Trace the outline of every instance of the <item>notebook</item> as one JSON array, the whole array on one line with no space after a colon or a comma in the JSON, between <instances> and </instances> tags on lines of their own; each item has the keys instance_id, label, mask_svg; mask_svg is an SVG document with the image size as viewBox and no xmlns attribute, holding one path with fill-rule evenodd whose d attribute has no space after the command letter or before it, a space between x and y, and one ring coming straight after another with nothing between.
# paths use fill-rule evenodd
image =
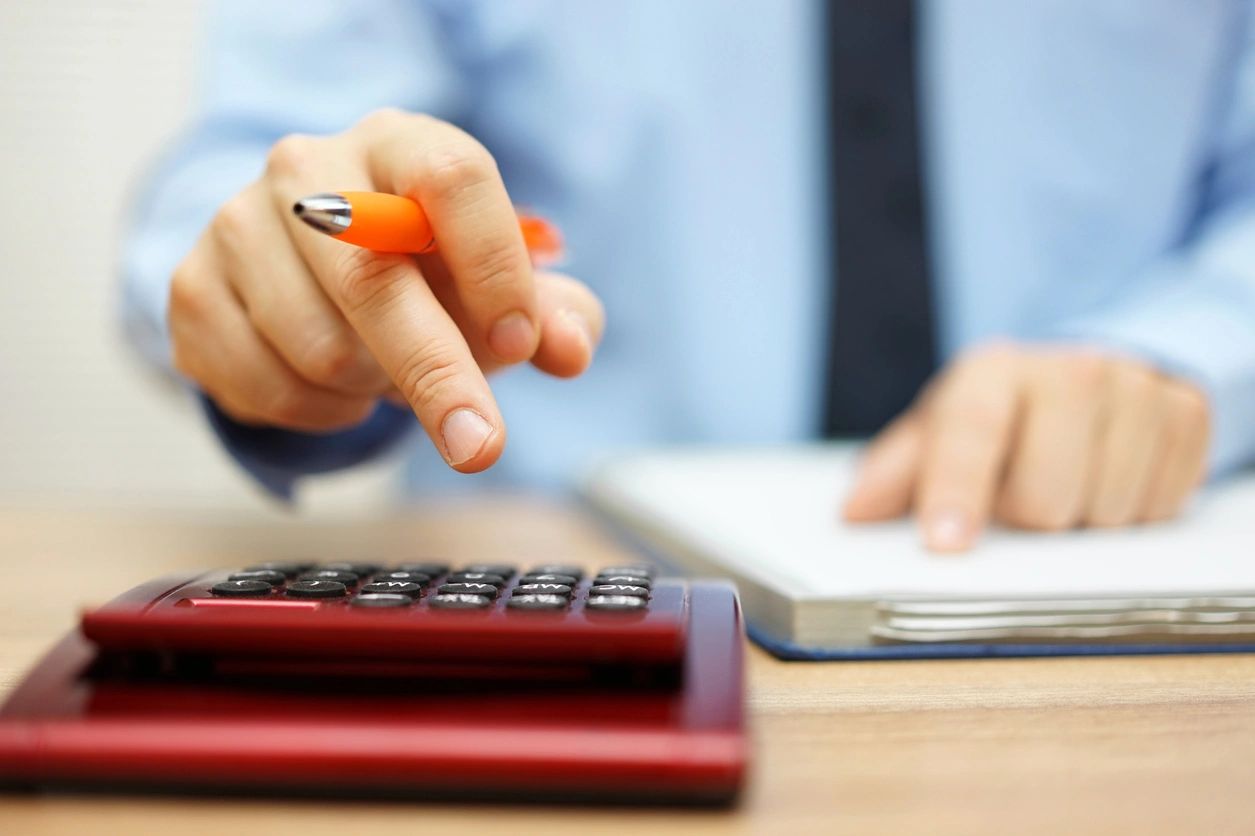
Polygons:
<instances>
[{"instance_id":1,"label":"notebook","mask_svg":"<svg viewBox=\"0 0 1255 836\"><path fill-rule=\"evenodd\" d=\"M752 638L786 658L874 658L928 656L1031 655L1255 650L1255 476L1244 475L1204 489L1179 521L1120 530L1081 530L1053 535L991 529L970 554L938 555L924 551L910 522L854 526L840 521L838 510L854 474L858 450L845 444L759 449L668 449L616 458L599 464L582 483L584 496L599 511L663 561L691 574L726 576L736 580Z\"/></svg>"}]
</instances>

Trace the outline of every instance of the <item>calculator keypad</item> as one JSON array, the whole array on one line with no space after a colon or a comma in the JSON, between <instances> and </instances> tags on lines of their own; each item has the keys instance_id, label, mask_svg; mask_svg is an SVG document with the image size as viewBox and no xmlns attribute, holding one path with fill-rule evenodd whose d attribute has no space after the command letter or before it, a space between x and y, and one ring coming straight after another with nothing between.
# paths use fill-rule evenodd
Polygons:
<instances>
[{"instance_id":1,"label":"calculator keypad","mask_svg":"<svg viewBox=\"0 0 1255 836\"><path fill-rule=\"evenodd\" d=\"M518 567L497 563L479 563L453 569L444 564L430 561L398 564L390 567L364 562L335 562L322 565L292 562L273 562L253 565L229 574L227 580L211 586L213 597L303 599L333 604L347 604L355 608L396 610L419 607L440 610L489 610L563 612L580 605L594 612L642 612L648 607L653 587L653 569L642 565L607 567L586 580L581 567L564 564L543 564L521 572Z\"/></svg>"}]
</instances>

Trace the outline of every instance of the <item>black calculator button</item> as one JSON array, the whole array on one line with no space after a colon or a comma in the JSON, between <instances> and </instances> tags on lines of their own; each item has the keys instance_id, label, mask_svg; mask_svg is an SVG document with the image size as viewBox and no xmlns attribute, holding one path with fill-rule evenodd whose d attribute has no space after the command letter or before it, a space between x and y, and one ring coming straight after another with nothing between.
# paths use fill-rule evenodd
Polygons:
<instances>
[{"instance_id":1,"label":"black calculator button","mask_svg":"<svg viewBox=\"0 0 1255 836\"><path fill-rule=\"evenodd\" d=\"M437 591L442 594L461 594L485 596L489 598L495 597L498 591L497 587L491 584L475 582L454 582L442 584Z\"/></svg>"},{"instance_id":2,"label":"black calculator button","mask_svg":"<svg viewBox=\"0 0 1255 836\"><path fill-rule=\"evenodd\" d=\"M392 571L379 574L373 579L376 581L406 581L425 586L432 581L432 576L422 573L411 571Z\"/></svg>"},{"instance_id":3,"label":"black calculator button","mask_svg":"<svg viewBox=\"0 0 1255 836\"><path fill-rule=\"evenodd\" d=\"M524 595L554 595L568 597L573 593L571 585L545 582L539 583L522 583L513 590L513 595L517 596Z\"/></svg>"},{"instance_id":4,"label":"black calculator button","mask_svg":"<svg viewBox=\"0 0 1255 836\"><path fill-rule=\"evenodd\" d=\"M244 571L276 571L290 577L315 568L315 563L271 561L245 567Z\"/></svg>"},{"instance_id":5,"label":"black calculator button","mask_svg":"<svg viewBox=\"0 0 1255 836\"><path fill-rule=\"evenodd\" d=\"M378 580L363 585L360 590L360 594L397 594L415 598L421 595L423 586L414 582L398 580Z\"/></svg>"},{"instance_id":6,"label":"black calculator button","mask_svg":"<svg viewBox=\"0 0 1255 836\"><path fill-rule=\"evenodd\" d=\"M351 606L369 608L399 608L408 606L413 603L413 598L404 594L376 594L364 593L356 596L350 600Z\"/></svg>"},{"instance_id":7,"label":"black calculator button","mask_svg":"<svg viewBox=\"0 0 1255 836\"><path fill-rule=\"evenodd\" d=\"M305 581L325 580L337 582L344 585L351 586L359 583L359 578L356 574L346 571L325 569L321 569L302 574L298 580Z\"/></svg>"},{"instance_id":8,"label":"black calculator button","mask_svg":"<svg viewBox=\"0 0 1255 836\"><path fill-rule=\"evenodd\" d=\"M555 583L569 586L573 586L579 582L579 577L570 575L550 573L529 573L521 578L520 583L524 584L545 583Z\"/></svg>"},{"instance_id":9,"label":"black calculator button","mask_svg":"<svg viewBox=\"0 0 1255 836\"><path fill-rule=\"evenodd\" d=\"M633 565L629 566L621 566L605 567L599 570L599 575L623 575L652 578L655 573L651 567L643 565Z\"/></svg>"},{"instance_id":10,"label":"black calculator button","mask_svg":"<svg viewBox=\"0 0 1255 836\"><path fill-rule=\"evenodd\" d=\"M506 577L498 574L468 571L461 571L449 575L447 581L455 583L483 583L490 584L496 587L503 586L506 582Z\"/></svg>"},{"instance_id":11,"label":"black calculator button","mask_svg":"<svg viewBox=\"0 0 1255 836\"><path fill-rule=\"evenodd\" d=\"M593 585L610 584L620 584L638 586L648 588L652 588L652 580L646 577L641 576L600 574L593 581Z\"/></svg>"},{"instance_id":12,"label":"black calculator button","mask_svg":"<svg viewBox=\"0 0 1255 836\"><path fill-rule=\"evenodd\" d=\"M345 572L351 573L359 578L364 578L374 574L380 571L381 567L377 564L353 562L331 562L318 568L325 570Z\"/></svg>"},{"instance_id":13,"label":"black calculator button","mask_svg":"<svg viewBox=\"0 0 1255 836\"><path fill-rule=\"evenodd\" d=\"M548 564L534 567L527 574L532 576L537 575L563 575L578 578L582 577L584 573L581 567L572 565L554 564Z\"/></svg>"},{"instance_id":14,"label":"black calculator button","mask_svg":"<svg viewBox=\"0 0 1255 836\"><path fill-rule=\"evenodd\" d=\"M492 599L486 595L482 595L458 593L442 593L429 598L429 607L440 609L484 609L492 606Z\"/></svg>"},{"instance_id":15,"label":"black calculator button","mask_svg":"<svg viewBox=\"0 0 1255 836\"><path fill-rule=\"evenodd\" d=\"M233 597L253 597L269 595L274 587L268 582L263 580L249 579L227 580L214 585L210 591L215 595Z\"/></svg>"},{"instance_id":16,"label":"black calculator button","mask_svg":"<svg viewBox=\"0 0 1255 836\"><path fill-rule=\"evenodd\" d=\"M647 602L644 598L627 595L595 595L588 598L585 608L595 611L641 611L647 607Z\"/></svg>"},{"instance_id":17,"label":"black calculator button","mask_svg":"<svg viewBox=\"0 0 1255 836\"><path fill-rule=\"evenodd\" d=\"M428 575L433 578L445 574L449 569L447 564L435 562L411 562L399 564L394 568L398 571L414 572Z\"/></svg>"},{"instance_id":18,"label":"black calculator button","mask_svg":"<svg viewBox=\"0 0 1255 836\"><path fill-rule=\"evenodd\" d=\"M285 582L286 576L282 573L275 570L251 570L249 571L237 572L230 575L228 579L233 581L242 580L254 580L263 581L272 585L277 585Z\"/></svg>"},{"instance_id":19,"label":"black calculator button","mask_svg":"<svg viewBox=\"0 0 1255 836\"><path fill-rule=\"evenodd\" d=\"M598 584L589 588L590 601L592 596L627 596L641 598L648 598L650 593L649 589L645 587L627 584Z\"/></svg>"},{"instance_id":20,"label":"black calculator button","mask_svg":"<svg viewBox=\"0 0 1255 836\"><path fill-rule=\"evenodd\" d=\"M322 579L301 579L293 582L287 586L286 593L289 597L304 598L336 598L346 596L348 591L345 584L334 580Z\"/></svg>"},{"instance_id":21,"label":"black calculator button","mask_svg":"<svg viewBox=\"0 0 1255 836\"><path fill-rule=\"evenodd\" d=\"M528 594L520 595L516 594L509 599L507 606L512 609L533 610L558 610L565 609L568 604L567 598L561 595L543 594Z\"/></svg>"},{"instance_id":22,"label":"black calculator button","mask_svg":"<svg viewBox=\"0 0 1255 836\"><path fill-rule=\"evenodd\" d=\"M504 578L512 577L517 571L515 567L507 564L474 564L463 567L461 572L468 573L481 573L498 575Z\"/></svg>"}]
</instances>

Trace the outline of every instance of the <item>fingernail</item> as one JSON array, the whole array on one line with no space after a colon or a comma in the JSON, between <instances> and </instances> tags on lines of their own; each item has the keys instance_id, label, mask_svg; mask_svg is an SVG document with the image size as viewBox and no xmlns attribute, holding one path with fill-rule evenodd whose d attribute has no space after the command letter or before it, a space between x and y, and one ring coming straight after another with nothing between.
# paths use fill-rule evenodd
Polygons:
<instances>
[{"instance_id":1,"label":"fingernail","mask_svg":"<svg viewBox=\"0 0 1255 836\"><path fill-rule=\"evenodd\" d=\"M582 344L586 349L591 351L592 347L592 334L591 329L587 320L583 315L576 311L571 309L564 309L559 312L559 316L572 328L579 334Z\"/></svg>"},{"instance_id":2,"label":"fingernail","mask_svg":"<svg viewBox=\"0 0 1255 836\"><path fill-rule=\"evenodd\" d=\"M454 411L447 416L442 425L442 434L444 442L446 459L452 465L458 465L471 459L477 455L493 432L492 426L482 417L471 409L462 408Z\"/></svg>"},{"instance_id":3,"label":"fingernail","mask_svg":"<svg viewBox=\"0 0 1255 836\"><path fill-rule=\"evenodd\" d=\"M531 357L535 350L536 332L531 320L524 313L515 311L500 318L491 329L488 339L489 347L503 362L520 362Z\"/></svg>"},{"instance_id":4,"label":"fingernail","mask_svg":"<svg viewBox=\"0 0 1255 836\"><path fill-rule=\"evenodd\" d=\"M930 550L942 552L962 551L970 547L975 536L975 527L968 514L960 511L947 510L934 513L927 521L925 527L925 537L926 545Z\"/></svg>"}]
</instances>

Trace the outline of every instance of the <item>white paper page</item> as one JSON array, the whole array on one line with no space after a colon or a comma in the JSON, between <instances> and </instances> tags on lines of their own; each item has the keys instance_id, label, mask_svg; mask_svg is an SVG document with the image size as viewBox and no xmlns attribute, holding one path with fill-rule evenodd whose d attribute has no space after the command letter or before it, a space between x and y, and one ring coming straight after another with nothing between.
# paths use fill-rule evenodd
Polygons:
<instances>
[{"instance_id":1,"label":"white paper page","mask_svg":"<svg viewBox=\"0 0 1255 836\"><path fill-rule=\"evenodd\" d=\"M1180 521L1130 529L1045 534L992 530L972 552L960 555L935 555L922 550L916 529L908 522L853 527L840 521L838 511L857 460L851 447L829 445L755 450L669 450L615 461L600 468L591 481L591 491L630 510L733 571L800 600L910 596L967 597L1074 597L1087 595L1228 592L1255 592L1255 477L1248 475L1206 489Z\"/></svg>"}]
</instances>

